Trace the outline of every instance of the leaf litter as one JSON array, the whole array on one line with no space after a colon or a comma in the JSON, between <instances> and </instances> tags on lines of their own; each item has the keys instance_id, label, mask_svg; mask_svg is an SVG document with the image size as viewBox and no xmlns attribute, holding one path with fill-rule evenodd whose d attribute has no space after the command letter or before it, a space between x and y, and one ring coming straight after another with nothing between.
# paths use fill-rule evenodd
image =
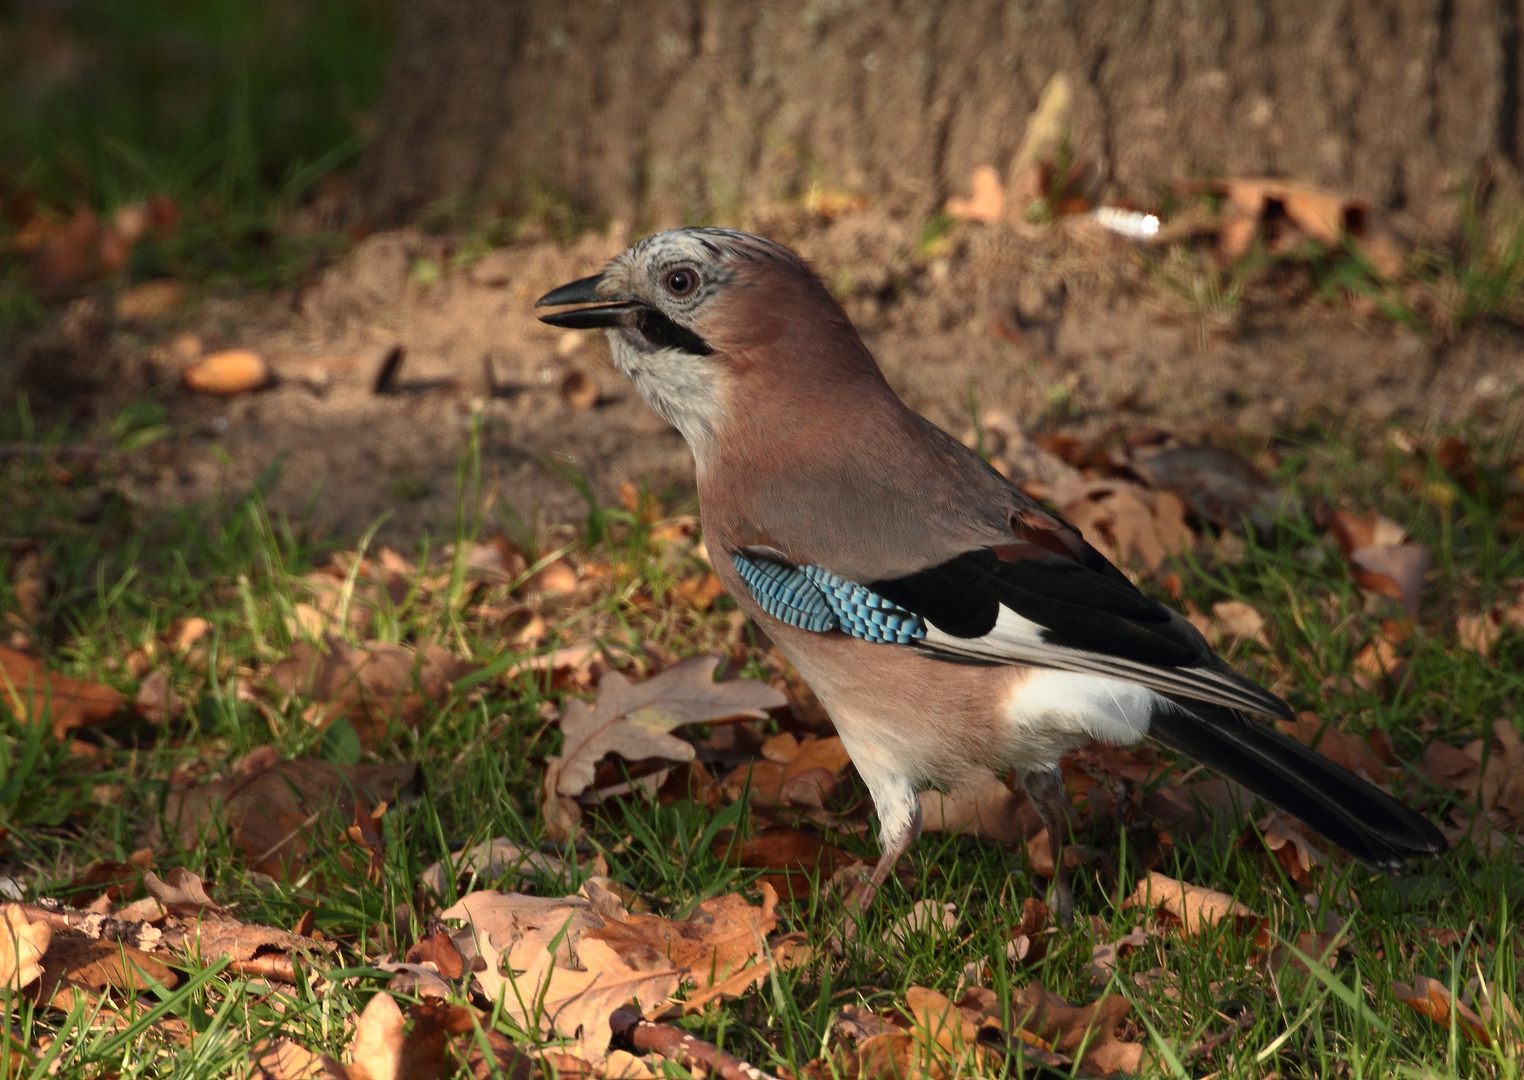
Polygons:
<instances>
[{"instance_id":1,"label":"leaf litter","mask_svg":"<svg viewBox=\"0 0 1524 1080\"><path fill-rule=\"evenodd\" d=\"M649 1025L746 995L775 972L810 960L806 934L779 932L777 907L860 867L855 857L830 842L831 831L862 834L866 815L834 805L855 783L844 748L784 666L773 681L714 682L716 656L678 662L655 651L659 674L637 683L611 666L621 654L584 641L510 663L499 680L540 672L573 691L602 671L594 703L568 698L561 711L562 750L547 763L545 820L566 813L565 841L576 838L583 808L643 791L666 800L670 776L709 804L750 796L750 830L722 833L714 849L733 865L761 871L762 905L734 893L703 901L686 920L638 911L628 890L597 877L566 898L475 892L430 919L419 940L369 962L392 975L391 991L424 999L403 1014L390 994L375 995L345 1065L289 1043L264 1043L253 1057L264 1074L348 1076L425 1075L466 1062L480 1076L482 1038L523 1074L540 1065L486 1026L488 1018L456 1001L501 999L514 1022L563 1043L561 1064L590 1063L611 1075L645 1075L650 1066L608 1042L631 1002ZM367 641L375 612L445 585L392 556L334 564L305 583L309 612L291 626L304 640L267 671L270 683L321 725L342 717L377 743L392 722L411 720L452 694L455 681L479 669L439 647ZM54 911L24 924L67 935L51 969L36 957L33 991L47 975L48 995L142 993L149 977L169 986L190 957L224 955L249 974L285 982L342 946L300 933L241 923L180 870L161 879L144 866L142 900L102 892L90 912ZM374 883L386 868L385 812L417 788L415 766L344 766L255 752L228 778L170 792L166 835L189 847L211 829L227 829L251 868L288 879L334 838L314 828L340 814L341 861ZM1140 1067L1143 1048L1125 1034L1125 1001L1114 996L1077 1007L1031 983L1002 1006L978 986L985 968L970 964L957 1002L918 987L888 1019L859 1010L855 1053L867 1072L887 1061L942 1076L999 1043L1062 1065L1079 1058L1082 1075L1112 1075ZM1091 532L1138 571L1165 582L1172 559L1205 543L1200 527L1230 528L1197 477L1194 495L1152 487L1131 447L1117 457L1070 448L1066 453L1092 475L1052 473L1091 518ZM1085 820L1149 824L1167 851L1172 830L1248 803L1220 780L1177 783L1153 751L1095 747L1064 760L1065 784ZM1090 974L1105 983L1129 954L1172 930L1195 935L1225 920L1253 934L1257 960L1270 972L1302 962L1260 916L1228 897L1154 873L1141 881L1132 901L1151 923L1092 949ZM1007 776L921 798L927 831L966 832L1026 850L1034 872L1050 874L1040 822ZM536 605L610 572L551 559L533 576L523 555L496 543L470 553L479 611L499 602L491 590L526 588L529 635L530 645L554 644ZM1515 743L1500 723L1493 748L1432 746L1424 768L1447 786L1482 798L1493 831L1517 828ZM438 898L457 886L583 877L584 867L500 836L432 865L418 881ZM1344 766L1388 787L1403 774L1388 744L1339 732L1305 713L1287 731ZM1312 885L1334 858L1291 820L1270 813L1247 835L1298 887ZM1207 621L1216 638L1272 646L1277 628L1249 604L1216 602ZM923 898L884 935L892 944L956 932L956 905ZM1011 962L1038 964L1053 933L1044 904L1031 898L1006 947ZM1332 964L1345 938L1331 922L1327 931L1297 933L1293 949ZM165 634L163 648L185 658L209 633L205 620L187 621ZM1408 605L1414 586L1377 581L1352 557L1357 584ZM1366 547L1415 547L1401 529L1374 517ZM1008 1035L990 1036L991 1016L1022 1005L1029 1015ZM700 574L683 600L702 609L708 580ZM769 716L783 725L777 735L752 735L754 722ZM699 763L711 754L727 755L718 781ZM715 725L705 739L676 737L686 725ZM1068 845L1066 863L1089 857L1082 845ZM161 723L178 712L164 696Z\"/></svg>"}]
</instances>

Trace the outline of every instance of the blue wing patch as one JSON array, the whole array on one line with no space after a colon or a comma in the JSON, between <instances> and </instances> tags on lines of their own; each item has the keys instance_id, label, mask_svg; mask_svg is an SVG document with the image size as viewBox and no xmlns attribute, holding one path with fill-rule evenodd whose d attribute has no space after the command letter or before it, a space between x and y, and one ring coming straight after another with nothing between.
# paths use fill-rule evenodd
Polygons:
<instances>
[{"instance_id":1,"label":"blue wing patch","mask_svg":"<svg viewBox=\"0 0 1524 1080\"><path fill-rule=\"evenodd\" d=\"M863 586L814 565L793 566L766 559L753 559L738 551L732 555L735 568L764 611L788 625L814 632L836 630L873 643L908 644L927 635L925 625L918 615L896 605Z\"/></svg>"}]
</instances>

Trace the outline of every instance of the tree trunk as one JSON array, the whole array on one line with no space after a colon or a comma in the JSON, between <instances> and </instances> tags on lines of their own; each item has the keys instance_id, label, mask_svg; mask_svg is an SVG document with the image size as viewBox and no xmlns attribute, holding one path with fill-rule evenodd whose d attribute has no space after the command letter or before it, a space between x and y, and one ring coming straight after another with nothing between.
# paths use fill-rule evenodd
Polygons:
<instances>
[{"instance_id":1,"label":"tree trunk","mask_svg":"<svg viewBox=\"0 0 1524 1080\"><path fill-rule=\"evenodd\" d=\"M905 0L411 0L375 137L361 167L366 209L376 221L396 221L441 201L475 195L519 210L545 198L640 227L733 218L743 206L799 193L812 183L861 194L896 214L929 215L983 163L1007 169L1040 93L1053 73L1064 72L1074 90L1070 137L1073 154L1101 166L1112 196L1154 203L1170 181L1219 175L1272 174L1345 188L1384 208L1407 210L1422 226L1442 228L1456 206L1456 189L1478 173L1515 187L1521 170L1521 0Z\"/></svg>"}]
</instances>

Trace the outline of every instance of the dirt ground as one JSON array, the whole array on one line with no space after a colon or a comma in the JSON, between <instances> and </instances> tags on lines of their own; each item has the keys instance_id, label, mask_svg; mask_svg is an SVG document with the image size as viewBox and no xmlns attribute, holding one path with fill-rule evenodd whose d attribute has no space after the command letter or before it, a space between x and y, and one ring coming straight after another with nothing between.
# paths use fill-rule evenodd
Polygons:
<instances>
[{"instance_id":1,"label":"dirt ground","mask_svg":"<svg viewBox=\"0 0 1524 1080\"><path fill-rule=\"evenodd\" d=\"M392 541L452 533L457 476L475 411L482 415L481 473L492 494L491 520L510 532L581 516L585 504L565 475L566 465L586 475L601 500L613 501L621 481L647 479L658 494L679 495L691 487L690 463L681 438L645 407L611 367L601 337L549 328L534 320L533 300L557 284L595 271L630 238L590 235L567 245L530 240L465 261L441 239L396 231L367 238L343 261L294 294L193 298L168 314L136 322L101 318L83 331L66 317L24 351L20 383L45 401L70 363L93 371L93 409L106 414L147 389L166 402L175 434L133 457L135 496L150 506L171 505L244 488L275 462L280 469L268 506L337 536L355 536L386 515L379 534ZM892 383L911 405L960 436L970 430L970 410L1008 414L1026 426L1093 434L1109 425L1158 425L1189 438L1222 439L1350 424L1374 432L1393 422L1416 430L1504 414L1524 384L1524 340L1489 330L1445 343L1313 296L1310 280L1286 279L1236 298L1202 289L1201 266L1147 254L1077 218L1026 231L962 227L927 249L910 226L858 212L829 222L782 215L752 225L801 249L843 301ZM229 398L193 394L178 385L190 333L204 349L247 346L269 359L278 378L270 388ZM562 383L576 371L596 380L597 404L580 408L564 399ZM375 392L380 367L402 348L388 392Z\"/></svg>"}]
</instances>

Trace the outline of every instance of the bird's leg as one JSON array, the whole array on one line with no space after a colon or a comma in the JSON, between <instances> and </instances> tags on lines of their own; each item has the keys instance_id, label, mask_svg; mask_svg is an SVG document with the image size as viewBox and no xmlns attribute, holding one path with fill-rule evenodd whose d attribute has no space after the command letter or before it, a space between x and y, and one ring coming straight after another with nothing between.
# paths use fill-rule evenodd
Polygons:
<instances>
[{"instance_id":1,"label":"bird's leg","mask_svg":"<svg viewBox=\"0 0 1524 1080\"><path fill-rule=\"evenodd\" d=\"M867 909L897 863L921 832L922 820L920 805L916 802L912 813L903 828L895 836L884 838L882 854L867 878L861 881L853 888L846 901L847 911L858 916Z\"/></svg>"},{"instance_id":2,"label":"bird's leg","mask_svg":"<svg viewBox=\"0 0 1524 1080\"><path fill-rule=\"evenodd\" d=\"M1074 904L1072 891L1066 879L1063 857L1064 841L1068 831L1068 798L1063 785L1061 770L1055 767L1048 770L1028 773L1024 779L1024 787L1047 831L1051 860L1054 868L1053 889L1057 917L1060 925L1067 926L1072 922Z\"/></svg>"}]
</instances>

